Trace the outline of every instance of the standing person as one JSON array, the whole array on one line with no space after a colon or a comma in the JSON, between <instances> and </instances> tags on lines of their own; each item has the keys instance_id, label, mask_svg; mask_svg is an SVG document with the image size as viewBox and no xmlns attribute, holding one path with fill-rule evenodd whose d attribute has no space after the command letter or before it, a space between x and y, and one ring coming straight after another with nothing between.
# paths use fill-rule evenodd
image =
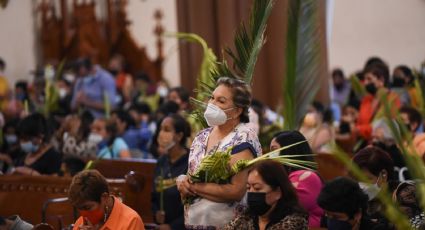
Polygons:
<instances>
[{"instance_id":1,"label":"standing person","mask_svg":"<svg viewBox=\"0 0 425 230\"><path fill-rule=\"evenodd\" d=\"M278 230L282 229L289 230L308 230L307 214L303 211L298 202L297 195L289 179L284 167L280 163L270 160L257 162L249 171L247 187L248 193L247 192L248 212L238 217L222 229L227 230L237 230L241 229L248 230Z\"/></svg>"},{"instance_id":2,"label":"standing person","mask_svg":"<svg viewBox=\"0 0 425 230\"><path fill-rule=\"evenodd\" d=\"M68 196L71 203L79 212L81 216L77 220L74 226L73 230L79 230L83 229L90 230L94 229L105 230L113 229L114 230L145 230L142 219L136 212L126 205L121 202L118 198L110 194L107 181L97 170L86 170L77 174L73 179L69 188Z\"/></svg>"},{"instance_id":3,"label":"standing person","mask_svg":"<svg viewBox=\"0 0 425 230\"><path fill-rule=\"evenodd\" d=\"M154 190L152 194L152 207L156 223L159 224L159 229L173 229L177 230L184 229L184 211L179 192L176 186L176 178L182 174L186 174L188 165L188 161L189 149L186 148L186 142L190 134L190 126L184 118L176 114L168 116L162 120L158 137L158 142L161 147L166 150L166 153L159 158L156 166L154 180Z\"/></svg>"},{"instance_id":4,"label":"standing person","mask_svg":"<svg viewBox=\"0 0 425 230\"><path fill-rule=\"evenodd\" d=\"M245 82L233 78L223 77L218 80L216 88L213 92L204 115L207 122L210 127L199 132L192 143L189 158L188 174L193 174L199 168L203 158L218 151L227 151L232 148L229 166L233 165L239 160L248 160L254 158L261 153L261 147L257 136L253 130L248 128L246 124L249 122L248 114L248 110L251 103L251 93L250 88ZM198 198L191 204L185 204L185 224L187 229L215 229L220 228L231 221L243 206L241 201L246 192L247 174L246 170L233 176L228 184L204 183L198 183L192 184L188 177L182 177L178 180L177 185L183 199L196 194Z\"/></svg>"},{"instance_id":5,"label":"standing person","mask_svg":"<svg viewBox=\"0 0 425 230\"><path fill-rule=\"evenodd\" d=\"M126 65L125 60L123 56L118 54L114 54L116 55L113 55L109 62L109 65L108 69L111 74L115 77L115 81L118 92L122 97L122 100L123 104L130 101L131 99L131 93L133 85L133 79L131 75L126 72L126 68L125 67Z\"/></svg>"},{"instance_id":6,"label":"standing person","mask_svg":"<svg viewBox=\"0 0 425 230\"><path fill-rule=\"evenodd\" d=\"M284 166L289 175L289 179L294 187L301 205L309 214L309 227L320 227L321 219L323 215L323 210L318 205L316 200L323 185L322 181L316 173L310 170L301 169L288 166ZM298 131L284 131L275 135L270 144L270 150L276 150L276 149L303 141L306 141L305 137ZM304 142L281 151L280 155L301 155L312 154L312 150L307 142ZM304 157L295 157L290 159L309 161L313 162L314 160L312 156L306 156Z\"/></svg>"},{"instance_id":7,"label":"standing person","mask_svg":"<svg viewBox=\"0 0 425 230\"><path fill-rule=\"evenodd\" d=\"M71 107L74 111L80 108L85 108L91 112L95 118L100 118L105 116L105 99L107 99L111 109L113 109L116 104L116 87L115 82L111 74L106 71L99 66L93 66L89 58L82 58L77 61L75 68L76 73L79 77L75 84L71 103Z\"/></svg>"}]
</instances>

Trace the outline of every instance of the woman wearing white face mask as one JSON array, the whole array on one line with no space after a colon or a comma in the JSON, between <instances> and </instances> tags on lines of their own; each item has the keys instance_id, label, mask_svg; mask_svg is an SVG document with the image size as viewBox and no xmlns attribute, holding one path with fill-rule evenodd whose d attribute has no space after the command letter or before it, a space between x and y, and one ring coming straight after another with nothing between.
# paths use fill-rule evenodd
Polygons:
<instances>
[{"instance_id":1,"label":"woman wearing white face mask","mask_svg":"<svg viewBox=\"0 0 425 230\"><path fill-rule=\"evenodd\" d=\"M155 221L158 225L159 229L184 229L184 211L179 192L176 186L176 178L182 174L186 174L187 170L189 149L186 148L186 143L187 139L190 135L191 130L189 125L185 119L179 115L174 114L166 117L161 122L157 139L159 146L165 150L165 154L158 159L154 176L154 190L152 194L152 205Z\"/></svg>"},{"instance_id":2,"label":"woman wearing white face mask","mask_svg":"<svg viewBox=\"0 0 425 230\"><path fill-rule=\"evenodd\" d=\"M203 158L217 151L226 151L232 148L232 156L228 166L232 165L238 160L246 160L254 158L261 153L261 147L255 132L245 124L249 122L248 111L251 100L251 94L249 86L244 81L223 77L218 80L216 89L213 92L204 115L207 122L210 127L199 132L192 143L189 159L189 164L188 173L193 174L200 165ZM243 171L232 177L228 184L202 183L192 184L187 177L182 177L177 183L182 198L196 195L198 198L194 200L192 204L185 204L185 224L187 229L213 229L220 228L232 220L243 205L241 201L246 191L247 172Z\"/></svg>"},{"instance_id":3,"label":"woman wearing white face mask","mask_svg":"<svg viewBox=\"0 0 425 230\"><path fill-rule=\"evenodd\" d=\"M47 127L47 123L43 115L36 113L25 118L18 124L18 132L21 150L26 153L22 158L17 160L13 173L31 175L48 174L50 175L58 173L60 169L62 160L62 155L55 150L50 142L50 133Z\"/></svg>"},{"instance_id":4,"label":"woman wearing white face mask","mask_svg":"<svg viewBox=\"0 0 425 230\"><path fill-rule=\"evenodd\" d=\"M396 187L397 183L394 179L394 165L390 155L379 148L371 146L369 146L356 153L352 159L353 163L357 164L369 178L370 183L359 182L360 187L369 198L367 213L368 218L374 219L383 224L389 224L387 219L384 217L383 212L384 211L383 206L377 198L378 194L383 188L387 188L391 193Z\"/></svg>"}]
</instances>

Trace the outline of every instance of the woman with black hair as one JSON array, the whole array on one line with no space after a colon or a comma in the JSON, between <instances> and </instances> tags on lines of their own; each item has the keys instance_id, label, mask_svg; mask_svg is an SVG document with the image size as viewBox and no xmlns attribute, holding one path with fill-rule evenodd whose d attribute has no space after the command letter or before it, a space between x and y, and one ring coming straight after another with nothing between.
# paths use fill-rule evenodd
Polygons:
<instances>
[{"instance_id":1,"label":"woman with black hair","mask_svg":"<svg viewBox=\"0 0 425 230\"><path fill-rule=\"evenodd\" d=\"M309 214L309 227L320 227L321 219L324 213L322 209L318 205L316 200L323 185L321 178L314 171L291 167L289 166L285 166L290 180L294 187L301 205ZM300 142L305 141L305 142L299 144L283 150L279 153L282 155L302 155L312 154L312 151L304 136L299 131L284 131L276 134L272 140L269 149L274 150ZM308 156L303 156L293 157L292 159L314 162L314 158L310 155Z\"/></svg>"},{"instance_id":2,"label":"woman with black hair","mask_svg":"<svg viewBox=\"0 0 425 230\"><path fill-rule=\"evenodd\" d=\"M308 229L308 216L299 205L296 193L289 179L285 169L280 163L272 160L265 160L255 164L248 173L247 192L247 197L248 209L247 213L235 219L223 228L225 230L239 229L252 230L257 229L262 230L266 229L271 230L283 229L288 230L295 230Z\"/></svg>"},{"instance_id":3,"label":"woman with black hair","mask_svg":"<svg viewBox=\"0 0 425 230\"><path fill-rule=\"evenodd\" d=\"M155 171L154 180L154 190L152 194L152 206L156 223L159 224L159 229L184 229L184 211L179 192L176 186L176 178L182 174L186 174L188 167L188 159L189 149L186 148L186 142L191 132L188 122L181 116L176 114L172 114L164 118L160 124L158 137L157 140L160 147L164 149L165 153L158 159Z\"/></svg>"},{"instance_id":4,"label":"woman with black hair","mask_svg":"<svg viewBox=\"0 0 425 230\"><path fill-rule=\"evenodd\" d=\"M13 173L32 175L48 174L49 175L57 174L60 170L63 155L56 151L53 147L50 141L51 135L45 118L40 113L35 113L23 119L18 126L18 134L20 142L20 149L26 153L24 156L17 160Z\"/></svg>"}]
</instances>

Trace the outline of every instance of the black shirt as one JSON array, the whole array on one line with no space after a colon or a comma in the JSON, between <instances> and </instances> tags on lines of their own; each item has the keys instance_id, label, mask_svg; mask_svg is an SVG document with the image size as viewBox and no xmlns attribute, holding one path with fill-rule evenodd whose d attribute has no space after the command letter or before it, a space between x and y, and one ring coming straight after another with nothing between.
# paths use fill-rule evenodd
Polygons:
<instances>
[{"instance_id":1,"label":"black shirt","mask_svg":"<svg viewBox=\"0 0 425 230\"><path fill-rule=\"evenodd\" d=\"M63 155L58 152L52 147L46 151L42 156L33 163L30 165L25 165L25 159L26 155L25 155L18 160L17 161L15 165L17 167L21 166L25 166L30 168L36 171L41 174L45 174L48 175L52 174L59 173L61 166L62 160L62 156Z\"/></svg>"}]
</instances>

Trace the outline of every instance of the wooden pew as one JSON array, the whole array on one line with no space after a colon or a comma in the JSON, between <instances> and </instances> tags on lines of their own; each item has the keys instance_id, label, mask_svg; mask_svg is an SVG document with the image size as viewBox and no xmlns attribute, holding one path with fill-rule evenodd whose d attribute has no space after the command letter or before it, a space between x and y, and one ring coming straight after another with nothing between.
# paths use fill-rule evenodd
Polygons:
<instances>
[{"instance_id":1,"label":"wooden pew","mask_svg":"<svg viewBox=\"0 0 425 230\"><path fill-rule=\"evenodd\" d=\"M126 160L122 159L118 160L107 160L103 159L95 162L93 168L98 170L101 174L107 178L124 178L129 186L135 192L127 195L128 205L141 215L145 223L149 223L153 222L153 217L151 207L151 194L153 187L154 171L156 163L156 160L144 160L132 159Z\"/></svg>"},{"instance_id":2,"label":"wooden pew","mask_svg":"<svg viewBox=\"0 0 425 230\"><path fill-rule=\"evenodd\" d=\"M326 153L319 153L314 156L317 166L317 170L319 174L324 180L324 181L328 181L333 179L339 176L343 176L347 175L347 169L343 163L332 154Z\"/></svg>"},{"instance_id":3,"label":"wooden pew","mask_svg":"<svg viewBox=\"0 0 425 230\"><path fill-rule=\"evenodd\" d=\"M66 197L71 180L71 178L65 178L49 176L32 176L10 175L0 176L0 216L8 216L17 214L23 219L33 224L37 224L42 222L42 210L43 206L48 199ZM152 222L153 218L151 213L150 196L152 186L149 179L145 179L136 173L127 175L125 179L108 179L108 181L111 193L121 198L125 204L135 209L146 223ZM57 230L61 223L66 226L74 222L74 211L71 205L65 202L65 203L49 205L46 211L47 215L46 222L51 225ZM146 181L146 184L140 184L140 181Z\"/></svg>"}]
</instances>

